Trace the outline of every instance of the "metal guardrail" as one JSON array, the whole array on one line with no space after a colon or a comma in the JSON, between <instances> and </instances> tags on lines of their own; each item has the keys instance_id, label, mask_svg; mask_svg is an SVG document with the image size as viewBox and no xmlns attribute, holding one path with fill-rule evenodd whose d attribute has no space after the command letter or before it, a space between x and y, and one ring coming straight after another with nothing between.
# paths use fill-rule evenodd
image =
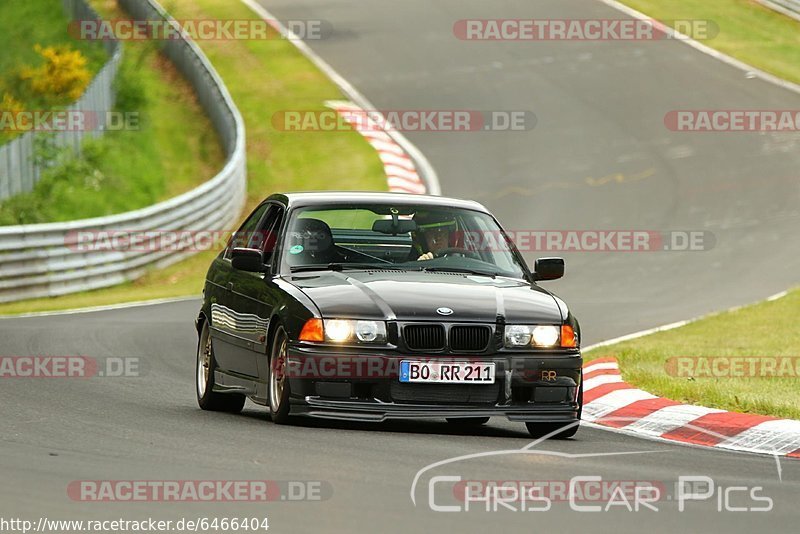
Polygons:
<instances>
[{"instance_id":1,"label":"metal guardrail","mask_svg":"<svg viewBox=\"0 0 800 534\"><path fill-rule=\"evenodd\" d=\"M222 81L206 57L192 40L177 39L164 42L162 51L188 79L222 141L227 158L224 168L213 178L195 189L174 198L139 210L111 216L60 223L0 227L0 303L32 298L52 296L109 286L139 277L151 267L162 267L195 253L187 248L137 250L88 250L70 244L76 232L118 232L220 230L228 228L238 219L246 199L246 161L244 124L240 114ZM155 0L117 0L133 18L140 20L166 20L170 17Z\"/></svg>"},{"instance_id":2,"label":"metal guardrail","mask_svg":"<svg viewBox=\"0 0 800 534\"><path fill-rule=\"evenodd\" d=\"M800 0L757 0L762 4L799 21L800 21Z\"/></svg>"},{"instance_id":3,"label":"metal guardrail","mask_svg":"<svg viewBox=\"0 0 800 534\"><path fill-rule=\"evenodd\" d=\"M52 134L30 131L0 146L0 200L25 192L31 191L40 178L42 169L34 159L37 136L52 135L52 143L55 148L69 148L73 154L79 154L82 141L87 136L95 137L102 135L104 124L100 124L99 128L87 130L61 131ZM108 112L112 111L115 100L113 84L122 56L122 46L117 40L105 40L103 42L110 59L95 77L81 97L73 104L67 108L69 111L90 112L99 117L106 117ZM97 20L100 16L83 0L62 0L64 11L71 20Z\"/></svg>"}]
</instances>

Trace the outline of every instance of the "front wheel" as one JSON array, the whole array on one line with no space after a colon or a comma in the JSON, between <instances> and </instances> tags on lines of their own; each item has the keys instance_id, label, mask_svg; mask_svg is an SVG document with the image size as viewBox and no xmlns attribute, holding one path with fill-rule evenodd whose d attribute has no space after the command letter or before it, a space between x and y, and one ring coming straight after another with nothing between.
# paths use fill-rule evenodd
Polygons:
<instances>
[{"instance_id":1,"label":"front wheel","mask_svg":"<svg viewBox=\"0 0 800 534\"><path fill-rule=\"evenodd\" d=\"M577 432L579 428L579 421L572 423L543 423L529 422L525 424L531 436L535 438L541 438L549 434L555 433L548 438L551 439L564 439L573 437Z\"/></svg>"},{"instance_id":2,"label":"front wheel","mask_svg":"<svg viewBox=\"0 0 800 534\"><path fill-rule=\"evenodd\" d=\"M214 385L214 371L216 367L213 351L212 342L207 322L204 320L198 342L196 365L196 394L199 406L204 410L238 413L243 409L246 400L243 395L235 394L222 394L213 391Z\"/></svg>"},{"instance_id":3,"label":"front wheel","mask_svg":"<svg viewBox=\"0 0 800 534\"><path fill-rule=\"evenodd\" d=\"M289 404L290 391L289 382L286 376L286 366L288 343L288 337L283 327L278 326L273 339L268 368L269 377L268 386L269 410L273 422L277 424L285 424L289 422L290 402Z\"/></svg>"}]
</instances>

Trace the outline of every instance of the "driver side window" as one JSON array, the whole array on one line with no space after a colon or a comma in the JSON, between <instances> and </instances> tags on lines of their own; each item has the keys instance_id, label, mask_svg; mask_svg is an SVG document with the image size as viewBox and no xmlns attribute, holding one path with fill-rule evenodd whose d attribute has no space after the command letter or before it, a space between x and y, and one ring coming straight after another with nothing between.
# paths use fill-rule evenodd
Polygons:
<instances>
[{"instance_id":1,"label":"driver side window","mask_svg":"<svg viewBox=\"0 0 800 534\"><path fill-rule=\"evenodd\" d=\"M255 209L237 231L233 234L225 251L224 258L230 259L233 248L250 247L249 243L253 238L253 234L267 209L271 206L268 204L264 204Z\"/></svg>"},{"instance_id":2,"label":"driver side window","mask_svg":"<svg viewBox=\"0 0 800 534\"><path fill-rule=\"evenodd\" d=\"M270 264L278 241L278 235L283 217L283 210L280 206L272 205L266 215L263 222L260 227L260 231L257 232L250 247L261 249L264 263Z\"/></svg>"}]
</instances>

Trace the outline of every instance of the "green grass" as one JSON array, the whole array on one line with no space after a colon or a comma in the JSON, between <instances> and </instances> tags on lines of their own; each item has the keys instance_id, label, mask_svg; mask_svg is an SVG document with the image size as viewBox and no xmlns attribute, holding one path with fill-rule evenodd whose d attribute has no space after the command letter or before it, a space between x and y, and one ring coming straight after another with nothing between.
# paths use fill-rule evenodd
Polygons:
<instances>
[{"instance_id":1,"label":"green grass","mask_svg":"<svg viewBox=\"0 0 800 534\"><path fill-rule=\"evenodd\" d=\"M324 101L344 98L337 87L287 41L276 39L263 41L207 41L199 43L225 81L245 120L247 132L248 176L248 211L271 192L319 189L387 190L382 164L376 153L357 132L285 132L274 129L270 120L275 112L286 110L324 110ZM38 299L0 305L0 315L91 306L158 298L200 294L204 277L215 251L205 252L162 270L154 270L137 281L106 289L46 299ZM243 19L256 17L238 1L206 0L174 0L163 4L179 19Z\"/></svg>"},{"instance_id":2,"label":"green grass","mask_svg":"<svg viewBox=\"0 0 800 534\"><path fill-rule=\"evenodd\" d=\"M189 86L152 43L126 42L120 72L116 81L118 96L116 108L119 112L135 114L138 124L133 128L107 132L102 138L85 140L81 157L75 157L66 152L59 153L46 146L47 134L38 134L45 146L39 152L45 160L59 162L44 172L40 181L31 192L15 196L0 203L0 225L27 224L64 221L115 214L144 207L186 191L212 177L224 164L224 155L210 122L205 116ZM108 17L123 18L123 13L97 0L94 4Z\"/></svg>"},{"instance_id":3,"label":"green grass","mask_svg":"<svg viewBox=\"0 0 800 534\"><path fill-rule=\"evenodd\" d=\"M64 13L61 0L4 0L0 5L0 81L0 98L4 90L13 89L15 75L21 67L38 65L42 60L34 50L34 45L39 44L43 46L67 45L72 49L80 51L88 61L88 68L93 75L99 71L108 58L100 43L74 40L68 33L69 20ZM36 100L30 97L22 103L36 105ZM24 99L27 95L17 95Z\"/></svg>"},{"instance_id":4,"label":"green grass","mask_svg":"<svg viewBox=\"0 0 800 534\"><path fill-rule=\"evenodd\" d=\"M344 99L338 88L287 40L275 39L254 41L201 42L200 45L225 81L245 120L248 146L248 193L251 206L272 192L288 190L387 190L382 165L376 153L357 132L286 132L275 129L270 121L274 113L287 110L325 110L324 101ZM258 17L239 1L217 0L171 0L163 4L178 18L252 19Z\"/></svg>"},{"instance_id":5,"label":"green grass","mask_svg":"<svg viewBox=\"0 0 800 534\"><path fill-rule=\"evenodd\" d=\"M27 82L20 79L20 74L23 68L33 68L42 65L44 61L34 47L63 46L81 53L86 60L86 67L92 78L96 75L108 59L102 43L76 40L71 37L68 30L69 20L64 11L60 0L32 0L20 2L6 1L0 3L0 64L0 102L8 94L21 110L48 110L71 103L52 96L46 97L30 90ZM21 132L10 130L0 132L0 144L4 144L19 136ZM54 107L54 102L60 105Z\"/></svg>"},{"instance_id":6,"label":"green grass","mask_svg":"<svg viewBox=\"0 0 800 534\"><path fill-rule=\"evenodd\" d=\"M658 20L667 21L697 19L714 21L719 28L719 33L712 39L701 41L705 44L760 69L796 83L800 83L800 22L771 10L752 0L621 0L627 5Z\"/></svg>"},{"instance_id":7,"label":"green grass","mask_svg":"<svg viewBox=\"0 0 800 534\"><path fill-rule=\"evenodd\" d=\"M784 298L710 316L676 329L593 350L584 354L587 360L610 356L618 358L624 379L628 382L653 394L682 402L735 411L800 419L800 377L762 377L712 378L678 377L667 369L668 359L675 357L757 356L762 357L800 357L800 331L797 327L797 318L800 314L800 290L794 290Z\"/></svg>"}]
</instances>

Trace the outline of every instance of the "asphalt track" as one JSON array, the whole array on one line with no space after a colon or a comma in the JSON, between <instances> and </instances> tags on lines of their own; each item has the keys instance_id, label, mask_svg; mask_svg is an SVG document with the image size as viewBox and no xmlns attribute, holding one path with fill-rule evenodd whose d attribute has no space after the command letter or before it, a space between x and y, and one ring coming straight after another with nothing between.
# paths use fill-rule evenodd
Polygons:
<instances>
[{"instance_id":1,"label":"asphalt track","mask_svg":"<svg viewBox=\"0 0 800 534\"><path fill-rule=\"evenodd\" d=\"M399 422L376 425L307 421L288 427L271 425L262 409L249 405L241 417L199 411L193 389L195 338L192 322L200 303L190 301L93 313L1 320L2 355L73 355L141 358L143 376L122 378L3 380L0 390L0 517L83 519L96 518L269 517L272 532L572 531L794 531L799 518L800 462L646 441L602 430L582 429L574 440L542 443L533 449L555 454L507 454L464 459L422 473L412 503L410 493L415 475L431 463L487 451L518 450L531 442L522 425L496 421L475 432L460 432L441 422ZM674 108L797 109L800 96L760 81L679 43L467 43L452 37L453 21L466 18L620 18L624 16L598 2L570 0L529 2L284 0L264 3L280 19L324 19L336 29L331 38L308 44L381 109L534 110L539 122L532 132L408 133L439 172L444 195L480 199L511 229L595 229L710 230L717 238L712 251L568 254L568 277L548 285L567 300L582 322L587 343L758 299L797 284L800 265L798 229L800 138L765 134L678 134L663 128L663 115ZM557 501L548 512L473 511L458 513L433 512L429 507L428 484L434 474L484 480L566 480L578 474L662 483L669 497L658 502L658 510L580 513ZM332 493L322 502L228 503L75 503L65 492L71 480L119 480L252 479L325 481ZM758 486L775 502L771 512L719 512L716 497L679 511L671 485L688 474L712 477L717 487ZM447 484L436 486L435 502L449 504ZM763 503L733 495L732 506L759 506Z\"/></svg>"}]
</instances>

